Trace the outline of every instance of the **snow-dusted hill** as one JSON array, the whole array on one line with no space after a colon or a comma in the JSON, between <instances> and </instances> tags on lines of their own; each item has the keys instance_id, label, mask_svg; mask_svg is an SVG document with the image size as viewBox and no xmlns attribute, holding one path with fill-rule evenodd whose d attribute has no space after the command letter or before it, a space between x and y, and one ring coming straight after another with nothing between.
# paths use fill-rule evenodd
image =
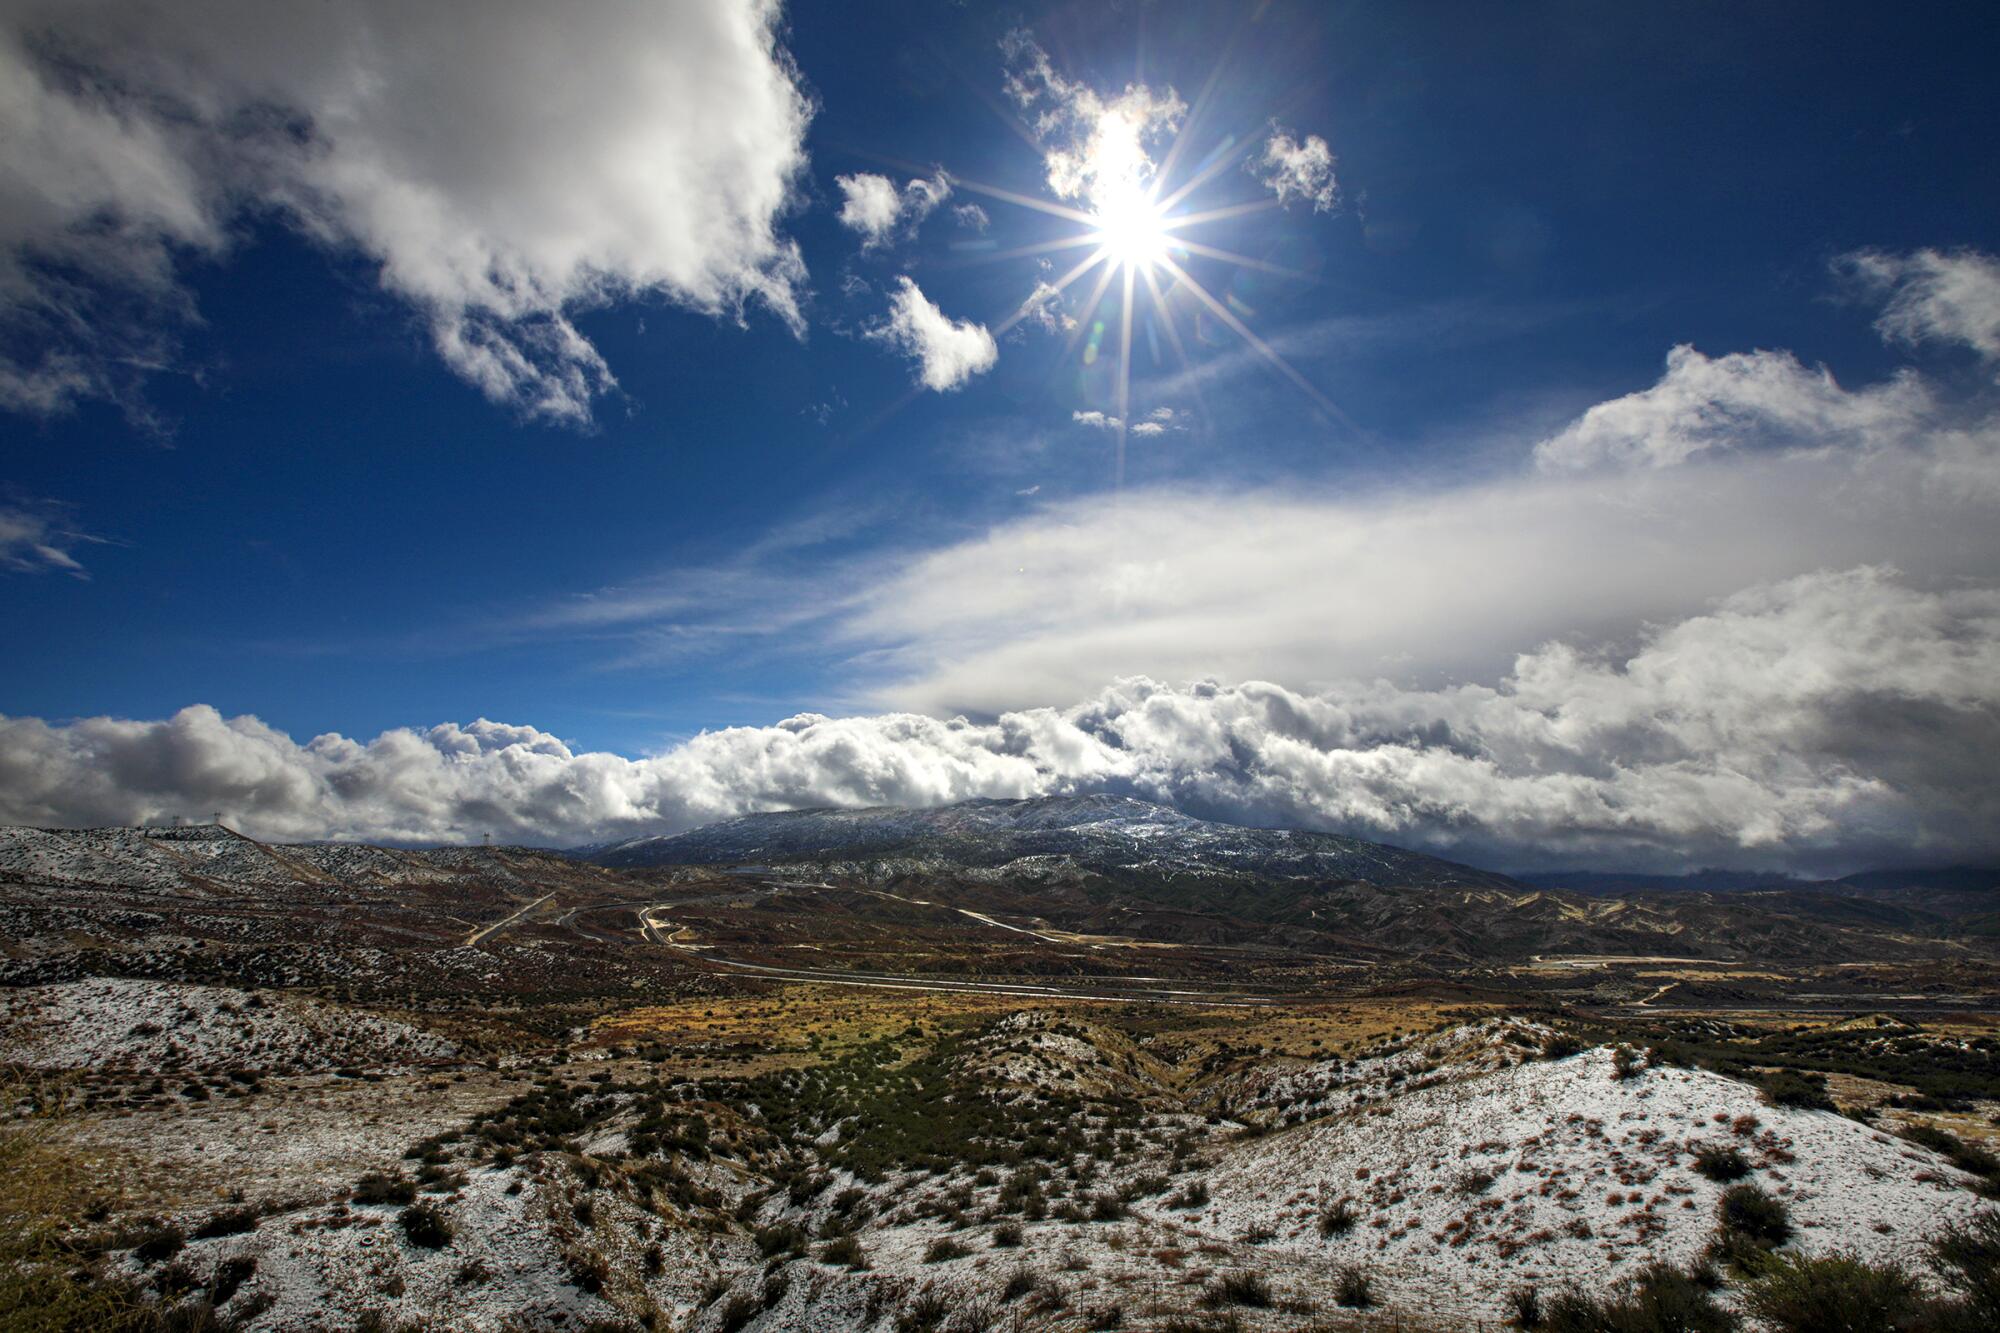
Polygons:
<instances>
[{"instance_id":1,"label":"snow-dusted hill","mask_svg":"<svg viewBox=\"0 0 2000 1333\"><path fill-rule=\"evenodd\" d=\"M746 815L679 834L633 839L586 851L589 859L606 866L779 864L862 865L884 870L986 869L1046 860L1100 873L1138 873L1150 876L1243 876L1437 887L1515 887L1504 876L1386 845L1334 835L1283 829L1253 829L1198 819L1164 806L1128 797L1093 794L1012 800L972 800L933 809L819 809Z\"/></svg>"}]
</instances>

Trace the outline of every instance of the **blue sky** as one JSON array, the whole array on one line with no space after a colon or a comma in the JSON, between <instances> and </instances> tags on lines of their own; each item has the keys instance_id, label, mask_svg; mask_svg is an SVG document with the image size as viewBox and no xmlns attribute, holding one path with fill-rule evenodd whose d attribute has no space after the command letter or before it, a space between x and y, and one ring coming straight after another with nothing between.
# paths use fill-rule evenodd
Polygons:
<instances>
[{"instance_id":1,"label":"blue sky","mask_svg":"<svg viewBox=\"0 0 2000 1333\"><path fill-rule=\"evenodd\" d=\"M854 719L1079 709L1122 678L1270 684L1357 717L1346 691L1519 689L1515 660L1557 642L1605 654L1628 685L1646 645L1730 598L1811 574L1893 566L1898 593L1935 598L1986 589L1997 570L1983 512L1916 512L1754 533L1761 495L1800 496L1797 478L1708 470L1684 495L1627 497L1652 560L1594 580L1591 537L1490 562L1470 537L1401 583L1355 572L1420 542L1424 521L1570 529L1564 459L1605 451L1584 414L1659 386L1708 457L1761 468L1837 446L1885 458L1988 432L1992 377L1978 297L2000 242L1994 27L1982 7L1718 7L1262 5L814 6L753 15L745 77L804 94L810 118L738 111L732 84L619 95L616 68L553 61L545 33L483 37L561 122L574 101L661 173L652 202L701 211L719 172L739 175L758 242L705 241L722 296L622 235L586 253L611 276L559 270L548 193L575 182L577 146L527 115L424 157L376 120L339 121L309 67L258 64L226 3L198 7L223 36L162 47L175 95L287 107L296 141L440 168L429 187L539 230L524 240L487 221L497 254L519 240L527 314L494 314L490 289L450 268L452 237L419 239L287 145L243 166L228 136L159 150L202 185L194 223L125 181L76 214L50 204L86 173L56 151L7 164L3 349L24 374L70 356L76 384L0 412L0 499L21 532L0 581L8 637L0 713L61 731L74 719L164 720L197 703L304 742L491 718L561 739L568 754L671 755L694 735L812 712ZM1826 802L1806 813L1774 793L1770 828L1709 816L1623 833L1619 817L1515 824L1464 793L1274 795L1241 753L1138 774L1037 759L1030 775L784 783L730 795L521 819L522 836L562 837L806 799L921 799L1110 782L1225 816L1308 822L1535 863L1575 857L1837 859L1892 849L1971 855L1990 790L1939 811L1934 783L1802 749ZM1219 164L1183 208L1256 207L1183 233L1249 262L1183 251L1176 262L1283 359L1283 371L1180 289L1162 313L1138 288L1128 417L1160 428L1128 439L1116 486L1117 398L1118 284L1091 365L1087 277L1054 310L1079 336L1024 321L992 343L993 361L939 393L883 331L904 278L944 320L992 329L1089 249L993 258L1080 229L989 190L1090 210L1051 184L1052 155L1077 147L1076 98L1179 100L1142 144L1171 191L1201 161ZM114 72L146 34L117 4L87 22L30 4L6 24L8 69L37 72L50 115L102 111L133 135L140 116L103 85L61 83L51 52ZM556 418L453 361L437 329L460 316L529 348L553 315L602 361L543 357L590 383ZM1320 748L1358 756L1389 742L1552 776L1432 697ZM240 774L220 788L279 832L445 837L457 818L302 811ZM868 239L842 220L843 178L941 179L950 198ZM216 796L198 780L152 772L82 811L18 776L22 817L143 813ZM1216 540L1215 569L1259 592L1185 600L1170 557ZM1278 136L1329 155L1319 200L1272 185ZM1836 396L1804 413L1726 396L1766 373L1807 395L1824 369ZM718 164L679 134L649 158L648 115L733 145ZM452 108L476 128L485 95L474 50ZM95 245L108 234L160 256L137 278ZM1773 792L1786 781L1711 754L1709 771ZM1312 541L1362 529L1386 535L1350 561ZM1428 619L1329 631L1406 599ZM1895 810L1851 804L1855 776L1896 789ZM1024 49L1048 61L1039 102L1018 96ZM779 270L798 316L746 291ZM1232 611L1293 584L1295 613ZM356 4L343 31L393 28L381 7ZM1727 553L1684 578L1679 540ZM1680 344L1707 358L1682 383L1667 366ZM1629 756L1589 753L1575 772L1629 766ZM1471 604L1433 594L1493 576Z\"/></svg>"}]
</instances>

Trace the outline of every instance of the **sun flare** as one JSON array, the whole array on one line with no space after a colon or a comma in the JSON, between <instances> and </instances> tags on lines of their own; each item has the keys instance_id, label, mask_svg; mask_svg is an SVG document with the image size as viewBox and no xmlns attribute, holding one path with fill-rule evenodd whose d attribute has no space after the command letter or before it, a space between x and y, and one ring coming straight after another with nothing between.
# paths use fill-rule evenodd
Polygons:
<instances>
[{"instance_id":1,"label":"sun flare","mask_svg":"<svg viewBox=\"0 0 2000 1333\"><path fill-rule=\"evenodd\" d=\"M1164 210L1143 191L1134 190L1107 201L1091 215L1092 237L1115 266L1148 273L1167 256L1172 226Z\"/></svg>"}]
</instances>

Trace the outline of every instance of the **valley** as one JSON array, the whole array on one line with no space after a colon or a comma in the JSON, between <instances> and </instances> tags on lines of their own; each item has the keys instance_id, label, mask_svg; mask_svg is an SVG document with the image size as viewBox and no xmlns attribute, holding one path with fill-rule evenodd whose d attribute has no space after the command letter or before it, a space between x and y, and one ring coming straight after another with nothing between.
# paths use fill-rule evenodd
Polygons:
<instances>
[{"instance_id":1,"label":"valley","mask_svg":"<svg viewBox=\"0 0 2000 1333\"><path fill-rule=\"evenodd\" d=\"M1388 848L1204 824L1104 797L932 812L754 817L677 839L582 851L256 844L225 829L0 830L0 1050L9 1084L10 1280L105 1327L801 1330L1503 1328L1571 1302L1659 1301L1671 1281L1724 1327L1781 1328L1755 1314L1772 1272L1834 1254L1912 1276L1911 1307L1948 1321L1963 1299L1931 1262L1937 1237L1986 1235L2000 1178L2000 961L1983 926L1991 891L1956 885L1703 889L1542 887ZM1729 1220L1744 1198L1783 1220L1782 1235L1750 1236Z\"/></svg>"}]
</instances>

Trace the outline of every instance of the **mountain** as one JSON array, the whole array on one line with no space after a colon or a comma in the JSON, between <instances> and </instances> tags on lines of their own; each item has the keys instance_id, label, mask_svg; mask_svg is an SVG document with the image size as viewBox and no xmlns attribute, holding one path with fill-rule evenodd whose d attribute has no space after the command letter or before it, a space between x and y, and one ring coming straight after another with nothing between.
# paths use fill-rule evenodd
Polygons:
<instances>
[{"instance_id":1,"label":"mountain","mask_svg":"<svg viewBox=\"0 0 2000 1333\"><path fill-rule=\"evenodd\" d=\"M700 865L805 866L873 875L1001 870L1028 875L1074 870L1121 879L1244 878L1446 888L1519 888L1505 876L1387 845L1324 833L1244 827L1199 819L1165 806L1125 796L1092 794L1011 800L979 799L936 808L815 809L746 815L678 834L633 839L584 851L585 858L605 866Z\"/></svg>"}]
</instances>

